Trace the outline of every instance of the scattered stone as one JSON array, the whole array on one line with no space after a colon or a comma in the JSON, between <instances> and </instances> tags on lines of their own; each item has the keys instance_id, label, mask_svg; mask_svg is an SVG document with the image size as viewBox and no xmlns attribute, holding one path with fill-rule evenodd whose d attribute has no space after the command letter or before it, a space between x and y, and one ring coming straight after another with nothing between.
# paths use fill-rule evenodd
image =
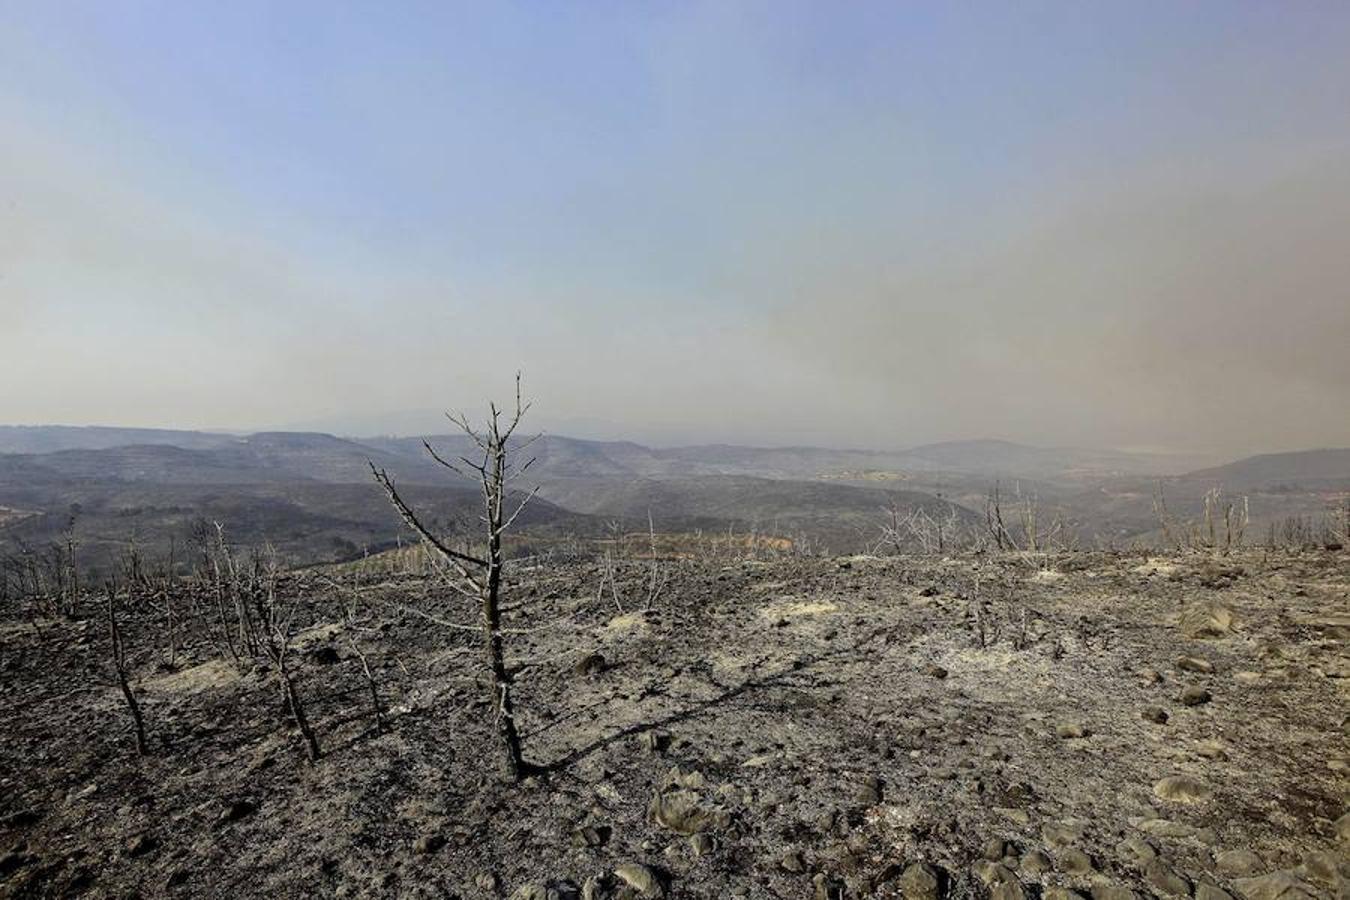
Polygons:
<instances>
[{"instance_id":1,"label":"scattered stone","mask_svg":"<svg viewBox=\"0 0 1350 900\"><path fill-rule=\"evenodd\" d=\"M1231 633L1237 624L1232 610L1215 601L1209 600L1192 603L1182 614L1180 625L1183 634L1189 638L1222 638Z\"/></svg>"},{"instance_id":2,"label":"scattered stone","mask_svg":"<svg viewBox=\"0 0 1350 900\"><path fill-rule=\"evenodd\" d=\"M1222 874L1230 876L1252 876L1264 869L1265 865L1259 856L1250 850L1242 849L1234 849L1219 854L1216 858L1216 869Z\"/></svg>"},{"instance_id":3,"label":"scattered stone","mask_svg":"<svg viewBox=\"0 0 1350 900\"><path fill-rule=\"evenodd\" d=\"M1060 854L1058 859L1060 871L1072 875L1085 875L1095 871L1095 867L1090 857L1081 850L1073 849L1067 849Z\"/></svg>"},{"instance_id":4,"label":"scattered stone","mask_svg":"<svg viewBox=\"0 0 1350 900\"><path fill-rule=\"evenodd\" d=\"M1147 833L1168 838L1191 838L1197 835L1198 829L1193 826L1165 819L1155 819L1145 820L1138 825L1139 829Z\"/></svg>"},{"instance_id":5,"label":"scattered stone","mask_svg":"<svg viewBox=\"0 0 1350 900\"><path fill-rule=\"evenodd\" d=\"M1156 891L1165 896L1174 896L1189 897L1191 893L1191 884L1167 863L1159 858L1154 858L1144 868L1143 873L1146 880Z\"/></svg>"},{"instance_id":6,"label":"scattered stone","mask_svg":"<svg viewBox=\"0 0 1350 900\"><path fill-rule=\"evenodd\" d=\"M1020 870L1034 876L1050 871L1053 864L1047 855L1039 851L1032 851L1021 859Z\"/></svg>"},{"instance_id":7,"label":"scattered stone","mask_svg":"<svg viewBox=\"0 0 1350 900\"><path fill-rule=\"evenodd\" d=\"M936 679L943 679L947 678L949 673L947 669L937 664L928 664L924 670L925 674Z\"/></svg>"},{"instance_id":8,"label":"scattered stone","mask_svg":"<svg viewBox=\"0 0 1350 900\"><path fill-rule=\"evenodd\" d=\"M979 860L972 865L972 872L987 888L998 884L1011 881L1017 881L1016 877L1013 872L1000 863L986 860Z\"/></svg>"},{"instance_id":9,"label":"scattered stone","mask_svg":"<svg viewBox=\"0 0 1350 900\"><path fill-rule=\"evenodd\" d=\"M993 838L986 842L982 854L982 858L988 861L998 862L1002 860L1006 853L1006 843L1000 838Z\"/></svg>"},{"instance_id":10,"label":"scattered stone","mask_svg":"<svg viewBox=\"0 0 1350 900\"><path fill-rule=\"evenodd\" d=\"M650 755L659 755L663 753L669 748L672 739L670 734L658 731L647 731L642 733L640 739L643 749Z\"/></svg>"},{"instance_id":11,"label":"scattered stone","mask_svg":"<svg viewBox=\"0 0 1350 900\"><path fill-rule=\"evenodd\" d=\"M1197 885L1194 894L1195 900L1235 900L1228 892L1209 882L1202 882Z\"/></svg>"},{"instance_id":12,"label":"scattered stone","mask_svg":"<svg viewBox=\"0 0 1350 900\"><path fill-rule=\"evenodd\" d=\"M306 655L307 659L312 663L319 665L334 665L340 661L340 657L337 649L330 645L325 645L316 648L310 651Z\"/></svg>"},{"instance_id":13,"label":"scattered stone","mask_svg":"<svg viewBox=\"0 0 1350 900\"><path fill-rule=\"evenodd\" d=\"M1140 838L1130 836L1116 845L1116 852L1121 856L1131 860L1141 866L1154 859L1157 855L1157 850L1152 844Z\"/></svg>"},{"instance_id":14,"label":"scattered stone","mask_svg":"<svg viewBox=\"0 0 1350 900\"><path fill-rule=\"evenodd\" d=\"M475 885L481 890L486 892L495 893L499 887L499 880L495 873L487 871L483 871L478 873L475 877Z\"/></svg>"},{"instance_id":15,"label":"scattered stone","mask_svg":"<svg viewBox=\"0 0 1350 900\"><path fill-rule=\"evenodd\" d=\"M1301 869L1305 876L1319 882L1334 886L1341 877L1336 857L1328 851L1312 851L1305 855Z\"/></svg>"},{"instance_id":16,"label":"scattered stone","mask_svg":"<svg viewBox=\"0 0 1350 900\"><path fill-rule=\"evenodd\" d=\"M1148 707L1141 713L1141 717L1146 721L1158 724L1166 724L1169 719L1168 713L1163 709L1159 707Z\"/></svg>"},{"instance_id":17,"label":"scattered stone","mask_svg":"<svg viewBox=\"0 0 1350 900\"><path fill-rule=\"evenodd\" d=\"M857 794L857 801L863 805L872 806L882 802L882 781L873 775L864 779L859 786Z\"/></svg>"},{"instance_id":18,"label":"scattered stone","mask_svg":"<svg viewBox=\"0 0 1350 900\"><path fill-rule=\"evenodd\" d=\"M701 806L699 795L691 791L679 790L654 796L648 807L648 817L653 823L684 835L691 835L710 830L727 827L730 823L730 816L726 812Z\"/></svg>"},{"instance_id":19,"label":"scattered stone","mask_svg":"<svg viewBox=\"0 0 1350 900\"><path fill-rule=\"evenodd\" d=\"M1210 739L1200 741L1196 745L1196 754L1203 758L1213 760L1223 760L1227 759L1226 747L1221 741Z\"/></svg>"},{"instance_id":20,"label":"scattered stone","mask_svg":"<svg viewBox=\"0 0 1350 900\"><path fill-rule=\"evenodd\" d=\"M1277 871L1258 877L1238 879L1233 883L1245 900L1313 900L1318 894L1314 888L1297 878L1293 873L1286 871Z\"/></svg>"},{"instance_id":21,"label":"scattered stone","mask_svg":"<svg viewBox=\"0 0 1350 900\"><path fill-rule=\"evenodd\" d=\"M1181 803L1196 803L1208 800L1212 794L1212 789L1205 783L1191 776L1183 775L1165 777L1153 785L1155 795L1164 800Z\"/></svg>"},{"instance_id":22,"label":"scattered stone","mask_svg":"<svg viewBox=\"0 0 1350 900\"><path fill-rule=\"evenodd\" d=\"M584 655L576 662L573 668L575 675L582 677L587 677L602 672L606 667L606 659L600 652L592 652Z\"/></svg>"},{"instance_id":23,"label":"scattered stone","mask_svg":"<svg viewBox=\"0 0 1350 900\"><path fill-rule=\"evenodd\" d=\"M1056 823L1052 822L1045 825L1042 830L1042 836L1047 845L1053 848L1065 847L1080 841L1084 835L1085 830L1083 825L1070 822L1062 822Z\"/></svg>"},{"instance_id":24,"label":"scattered stone","mask_svg":"<svg viewBox=\"0 0 1350 900\"><path fill-rule=\"evenodd\" d=\"M1042 900L1082 900L1082 895L1076 891L1072 889L1064 887L1049 887L1042 893Z\"/></svg>"},{"instance_id":25,"label":"scattered stone","mask_svg":"<svg viewBox=\"0 0 1350 900\"><path fill-rule=\"evenodd\" d=\"M803 873L806 869L806 863L801 853L797 851L790 851L781 858L779 864L782 869L791 873Z\"/></svg>"},{"instance_id":26,"label":"scattered stone","mask_svg":"<svg viewBox=\"0 0 1350 900\"><path fill-rule=\"evenodd\" d=\"M614 875L646 897L660 897L664 895L664 888L655 872L650 868L640 863L634 862L627 862L621 864L614 869Z\"/></svg>"},{"instance_id":27,"label":"scattered stone","mask_svg":"<svg viewBox=\"0 0 1350 900\"><path fill-rule=\"evenodd\" d=\"M1182 704L1189 707L1193 707L1209 703L1212 699L1211 693L1205 688L1198 686L1190 686L1184 689L1179 699Z\"/></svg>"},{"instance_id":28,"label":"scattered stone","mask_svg":"<svg viewBox=\"0 0 1350 900\"><path fill-rule=\"evenodd\" d=\"M1026 894L1020 882L1015 880L998 883L990 889L990 900L1026 900Z\"/></svg>"},{"instance_id":29,"label":"scattered stone","mask_svg":"<svg viewBox=\"0 0 1350 900\"><path fill-rule=\"evenodd\" d=\"M28 828L40 821L43 813L34 809L24 809L0 818L0 830L14 830Z\"/></svg>"},{"instance_id":30,"label":"scattered stone","mask_svg":"<svg viewBox=\"0 0 1350 900\"><path fill-rule=\"evenodd\" d=\"M599 826L587 825L574 829L572 836L572 845L579 848L585 847L594 848L602 846L607 842L611 829L606 826Z\"/></svg>"},{"instance_id":31,"label":"scattered stone","mask_svg":"<svg viewBox=\"0 0 1350 900\"><path fill-rule=\"evenodd\" d=\"M581 894L582 900L601 900L610 896L610 885L611 877L603 873L587 878L583 884Z\"/></svg>"},{"instance_id":32,"label":"scattered stone","mask_svg":"<svg viewBox=\"0 0 1350 900\"><path fill-rule=\"evenodd\" d=\"M1084 738L1090 736L1092 732L1088 727L1080 723L1065 723L1057 726L1056 733L1060 739L1075 739Z\"/></svg>"},{"instance_id":33,"label":"scattered stone","mask_svg":"<svg viewBox=\"0 0 1350 900\"><path fill-rule=\"evenodd\" d=\"M1164 681L1162 674L1156 670L1151 668L1146 668L1139 673L1147 684L1158 684Z\"/></svg>"},{"instance_id":34,"label":"scattered stone","mask_svg":"<svg viewBox=\"0 0 1350 900\"><path fill-rule=\"evenodd\" d=\"M907 867L901 875L898 883L902 896L907 900L938 900L942 897L943 885L942 873L934 867L926 863L913 863Z\"/></svg>"},{"instance_id":35,"label":"scattered stone","mask_svg":"<svg viewBox=\"0 0 1350 900\"><path fill-rule=\"evenodd\" d=\"M1175 666L1178 670L1206 674L1212 674L1214 671L1214 665L1208 660L1200 657L1192 656L1181 656L1176 659Z\"/></svg>"},{"instance_id":36,"label":"scattered stone","mask_svg":"<svg viewBox=\"0 0 1350 900\"><path fill-rule=\"evenodd\" d=\"M1338 839L1343 842L1350 843L1350 812L1347 812L1335 821L1333 828Z\"/></svg>"},{"instance_id":37,"label":"scattered stone","mask_svg":"<svg viewBox=\"0 0 1350 900\"><path fill-rule=\"evenodd\" d=\"M124 851L127 856L134 857L145 855L157 847L157 841L150 835L145 833L141 833L127 842L124 847Z\"/></svg>"},{"instance_id":38,"label":"scattered stone","mask_svg":"<svg viewBox=\"0 0 1350 900\"><path fill-rule=\"evenodd\" d=\"M702 857L711 853L715 848L715 841L711 836L705 833L698 833L700 834L691 835L688 839L691 850L695 857Z\"/></svg>"},{"instance_id":39,"label":"scattered stone","mask_svg":"<svg viewBox=\"0 0 1350 900\"><path fill-rule=\"evenodd\" d=\"M254 814L257 808L255 804L247 800L235 800L225 805L217 819L217 824L224 824L237 822Z\"/></svg>"},{"instance_id":40,"label":"scattered stone","mask_svg":"<svg viewBox=\"0 0 1350 900\"><path fill-rule=\"evenodd\" d=\"M813 877L814 900L844 900L845 894L845 884L838 879L824 873L820 873Z\"/></svg>"},{"instance_id":41,"label":"scattered stone","mask_svg":"<svg viewBox=\"0 0 1350 900\"><path fill-rule=\"evenodd\" d=\"M435 853L446 845L446 839L441 833L430 833L419 836L413 843L413 852L420 855Z\"/></svg>"},{"instance_id":42,"label":"scattered stone","mask_svg":"<svg viewBox=\"0 0 1350 900\"><path fill-rule=\"evenodd\" d=\"M1092 900L1137 900L1137 896L1134 891L1126 887L1105 882L1101 882L1093 885L1091 892Z\"/></svg>"}]
</instances>

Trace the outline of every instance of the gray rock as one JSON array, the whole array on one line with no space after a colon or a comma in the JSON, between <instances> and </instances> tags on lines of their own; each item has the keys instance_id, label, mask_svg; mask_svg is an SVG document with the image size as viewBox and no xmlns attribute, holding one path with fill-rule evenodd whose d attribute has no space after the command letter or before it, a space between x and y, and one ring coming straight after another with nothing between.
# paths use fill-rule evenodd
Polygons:
<instances>
[{"instance_id":1,"label":"gray rock","mask_svg":"<svg viewBox=\"0 0 1350 900\"><path fill-rule=\"evenodd\" d=\"M1332 853L1325 851L1312 851L1305 855L1301 868L1304 875L1311 879L1334 887L1343 877L1340 872L1337 859Z\"/></svg>"},{"instance_id":2,"label":"gray rock","mask_svg":"<svg viewBox=\"0 0 1350 900\"><path fill-rule=\"evenodd\" d=\"M993 886L990 891L990 900L1026 900L1026 893L1019 881L1014 880L999 883Z\"/></svg>"},{"instance_id":3,"label":"gray rock","mask_svg":"<svg viewBox=\"0 0 1350 900\"><path fill-rule=\"evenodd\" d=\"M701 799L697 793L685 789L655 795L647 808L650 822L684 835L690 835L726 827L730 822L730 816L726 812L702 805Z\"/></svg>"},{"instance_id":4,"label":"gray rock","mask_svg":"<svg viewBox=\"0 0 1350 900\"><path fill-rule=\"evenodd\" d=\"M941 874L936 868L926 863L913 863L907 867L901 875L898 883L902 896L907 900L940 900L942 895L943 881Z\"/></svg>"},{"instance_id":5,"label":"gray rock","mask_svg":"<svg viewBox=\"0 0 1350 900\"><path fill-rule=\"evenodd\" d=\"M1091 887L1091 894L1092 900L1137 900L1137 896L1134 891L1126 887L1106 882L1099 882Z\"/></svg>"},{"instance_id":6,"label":"gray rock","mask_svg":"<svg viewBox=\"0 0 1350 900\"><path fill-rule=\"evenodd\" d=\"M136 857L144 855L154 850L157 846L157 842L152 835L141 833L128 841L124 846L124 851L127 856L132 857Z\"/></svg>"},{"instance_id":7,"label":"gray rock","mask_svg":"<svg viewBox=\"0 0 1350 900\"><path fill-rule=\"evenodd\" d=\"M1018 880L1011 870L999 863L984 860L980 860L973 864L971 870L974 875L987 887L1010 881L1014 882Z\"/></svg>"},{"instance_id":8,"label":"gray rock","mask_svg":"<svg viewBox=\"0 0 1350 900\"><path fill-rule=\"evenodd\" d=\"M1226 891L1214 884L1207 882L1202 882L1196 885L1194 894L1195 900L1234 900L1234 898Z\"/></svg>"},{"instance_id":9,"label":"gray rock","mask_svg":"<svg viewBox=\"0 0 1350 900\"><path fill-rule=\"evenodd\" d=\"M663 753L669 748L671 741L671 735L658 731L646 731L641 736L640 741L643 749L650 755L659 755Z\"/></svg>"},{"instance_id":10,"label":"gray rock","mask_svg":"<svg viewBox=\"0 0 1350 900\"><path fill-rule=\"evenodd\" d=\"M1062 739L1078 739L1090 736L1092 732L1089 728L1081 723L1063 723L1057 726L1056 731L1057 736Z\"/></svg>"},{"instance_id":11,"label":"gray rock","mask_svg":"<svg viewBox=\"0 0 1350 900\"><path fill-rule=\"evenodd\" d=\"M1236 627L1236 618L1231 610L1216 601L1208 600L1193 603L1183 612L1180 623L1182 633L1188 638L1222 638L1230 634Z\"/></svg>"},{"instance_id":12,"label":"gray rock","mask_svg":"<svg viewBox=\"0 0 1350 900\"><path fill-rule=\"evenodd\" d=\"M217 818L217 824L223 824L237 822L254 814L257 809L255 804L247 800L236 800L226 804Z\"/></svg>"},{"instance_id":13,"label":"gray rock","mask_svg":"<svg viewBox=\"0 0 1350 900\"><path fill-rule=\"evenodd\" d=\"M999 862L1005 857L1006 843L1000 838L992 838L985 844L982 854L982 858L988 861Z\"/></svg>"},{"instance_id":14,"label":"gray rock","mask_svg":"<svg viewBox=\"0 0 1350 900\"><path fill-rule=\"evenodd\" d=\"M1156 724L1166 724L1169 719L1168 713L1163 709L1159 707L1148 707L1141 713L1141 717L1146 721Z\"/></svg>"},{"instance_id":15,"label":"gray rock","mask_svg":"<svg viewBox=\"0 0 1350 900\"><path fill-rule=\"evenodd\" d=\"M1175 666L1178 670L1206 674L1210 674L1214 672L1214 665L1208 660L1200 657L1192 656L1181 656L1176 659Z\"/></svg>"},{"instance_id":16,"label":"gray rock","mask_svg":"<svg viewBox=\"0 0 1350 900\"><path fill-rule=\"evenodd\" d=\"M1181 803L1196 803L1208 800L1212 795L1212 788L1203 781L1188 775L1177 775L1164 778L1154 784L1154 792L1157 797L1164 800Z\"/></svg>"},{"instance_id":17,"label":"gray rock","mask_svg":"<svg viewBox=\"0 0 1350 900\"><path fill-rule=\"evenodd\" d=\"M578 676L585 677L600 673L606 668L606 659L600 652L591 652L582 656L574 665L574 673Z\"/></svg>"},{"instance_id":18,"label":"gray rock","mask_svg":"<svg viewBox=\"0 0 1350 900\"><path fill-rule=\"evenodd\" d=\"M1233 883L1240 895L1247 900L1312 900L1319 894L1314 888L1297 878L1293 873L1286 871L1277 871L1258 877L1238 879Z\"/></svg>"},{"instance_id":19,"label":"gray rock","mask_svg":"<svg viewBox=\"0 0 1350 900\"><path fill-rule=\"evenodd\" d=\"M700 834L691 835L688 840L691 849L695 857L702 857L711 853L715 848L715 841L711 836L705 833L698 833Z\"/></svg>"},{"instance_id":20,"label":"gray rock","mask_svg":"<svg viewBox=\"0 0 1350 900\"><path fill-rule=\"evenodd\" d=\"M882 781L873 775L864 779L858 787L856 798L859 803L870 806L880 803L882 799Z\"/></svg>"},{"instance_id":21,"label":"gray rock","mask_svg":"<svg viewBox=\"0 0 1350 900\"><path fill-rule=\"evenodd\" d=\"M1180 702L1185 706L1192 707L1207 704L1212 700L1212 694L1206 689L1199 686L1190 686L1185 688L1179 698Z\"/></svg>"},{"instance_id":22,"label":"gray rock","mask_svg":"<svg viewBox=\"0 0 1350 900\"><path fill-rule=\"evenodd\" d=\"M791 873L803 873L806 869L806 863L801 853L797 851L790 851L781 858L779 864L782 869Z\"/></svg>"},{"instance_id":23,"label":"gray rock","mask_svg":"<svg viewBox=\"0 0 1350 900\"><path fill-rule=\"evenodd\" d=\"M844 900L845 892L845 885L837 879L824 873L820 873L813 877L813 897L817 900Z\"/></svg>"},{"instance_id":24,"label":"gray rock","mask_svg":"<svg viewBox=\"0 0 1350 900\"><path fill-rule=\"evenodd\" d=\"M1347 812L1337 819L1333 826L1334 831L1338 839L1343 842L1350 843L1350 812Z\"/></svg>"},{"instance_id":25,"label":"gray rock","mask_svg":"<svg viewBox=\"0 0 1350 900\"><path fill-rule=\"evenodd\" d=\"M1222 874L1230 876L1251 876L1262 871L1266 866L1258 855L1248 849L1235 849L1219 853L1216 858L1216 869Z\"/></svg>"},{"instance_id":26,"label":"gray rock","mask_svg":"<svg viewBox=\"0 0 1350 900\"><path fill-rule=\"evenodd\" d=\"M640 863L634 862L625 862L614 868L614 875L645 897L662 897L665 892L664 887L657 875L652 869Z\"/></svg>"},{"instance_id":27,"label":"gray rock","mask_svg":"<svg viewBox=\"0 0 1350 900\"><path fill-rule=\"evenodd\" d=\"M1050 871L1053 864L1047 855L1039 851L1032 851L1022 858L1019 869L1029 875L1038 875Z\"/></svg>"},{"instance_id":28,"label":"gray rock","mask_svg":"<svg viewBox=\"0 0 1350 900\"><path fill-rule=\"evenodd\" d=\"M1130 837L1116 845L1116 853L1140 866L1146 864L1157 856L1157 849L1147 841L1136 837Z\"/></svg>"},{"instance_id":29,"label":"gray rock","mask_svg":"<svg viewBox=\"0 0 1350 900\"><path fill-rule=\"evenodd\" d=\"M1155 858L1145 865L1143 872L1146 881L1162 896L1172 896L1189 897L1191 893L1191 884L1165 861L1159 858Z\"/></svg>"},{"instance_id":30,"label":"gray rock","mask_svg":"<svg viewBox=\"0 0 1350 900\"><path fill-rule=\"evenodd\" d=\"M610 832L610 828L602 826L587 825L575 829L572 833L572 846L580 848L584 847L595 848L600 847L606 843Z\"/></svg>"},{"instance_id":31,"label":"gray rock","mask_svg":"<svg viewBox=\"0 0 1350 900\"><path fill-rule=\"evenodd\" d=\"M442 835L438 833L427 833L416 838L413 844L413 852L417 854L429 854L434 853L444 847L446 843L446 838Z\"/></svg>"},{"instance_id":32,"label":"gray rock","mask_svg":"<svg viewBox=\"0 0 1350 900\"><path fill-rule=\"evenodd\" d=\"M1085 875L1095 871L1095 867L1090 857L1081 850L1073 849L1066 849L1058 855L1058 862L1060 871L1072 875Z\"/></svg>"},{"instance_id":33,"label":"gray rock","mask_svg":"<svg viewBox=\"0 0 1350 900\"><path fill-rule=\"evenodd\" d=\"M1082 839L1085 832L1084 826L1080 824L1071 822L1052 823L1045 824L1042 830L1042 836L1047 845L1053 848L1068 846Z\"/></svg>"}]
</instances>

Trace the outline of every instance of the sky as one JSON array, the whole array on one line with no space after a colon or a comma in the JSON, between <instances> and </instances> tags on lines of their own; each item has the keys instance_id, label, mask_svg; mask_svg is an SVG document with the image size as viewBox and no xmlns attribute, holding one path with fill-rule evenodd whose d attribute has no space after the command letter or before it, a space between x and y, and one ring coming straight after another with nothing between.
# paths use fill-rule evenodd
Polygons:
<instances>
[{"instance_id":1,"label":"sky","mask_svg":"<svg viewBox=\"0 0 1350 900\"><path fill-rule=\"evenodd\" d=\"M439 410L478 411L522 373L535 427L588 438L893 448L946 439L999 438L1037 444L1241 454L1350 443L1350 5L1343 2L747 3L82 2L0 0L0 422L400 433L447 430Z\"/></svg>"}]
</instances>

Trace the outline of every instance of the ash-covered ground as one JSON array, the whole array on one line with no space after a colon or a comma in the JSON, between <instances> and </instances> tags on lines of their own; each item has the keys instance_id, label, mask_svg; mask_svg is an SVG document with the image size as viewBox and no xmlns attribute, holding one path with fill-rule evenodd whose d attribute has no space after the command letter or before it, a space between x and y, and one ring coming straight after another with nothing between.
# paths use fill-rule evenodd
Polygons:
<instances>
[{"instance_id":1,"label":"ash-covered ground","mask_svg":"<svg viewBox=\"0 0 1350 900\"><path fill-rule=\"evenodd\" d=\"M280 588L300 600L295 675L324 756L311 764L284 708L273 667L223 658L210 631L199 627L168 666L162 624L152 602L123 623L151 751L137 758L96 597L72 618L36 618L12 606L0 627L0 896L739 897L753 898L1170 896L1272 898L1350 897L1350 555L1245 553L1224 559L1083 553L1050 556L666 562L668 581L648 608L648 563L622 564L616 590L603 589L604 567L585 562L513 571L507 590L507 643L526 758L544 771L515 786L497 781L498 750L477 634L409 613L434 607L443 623L473 624L471 606L456 615L439 583L409 576L349 587L314 572L285 577ZM368 659L389 722L379 732L357 650Z\"/></svg>"}]
</instances>

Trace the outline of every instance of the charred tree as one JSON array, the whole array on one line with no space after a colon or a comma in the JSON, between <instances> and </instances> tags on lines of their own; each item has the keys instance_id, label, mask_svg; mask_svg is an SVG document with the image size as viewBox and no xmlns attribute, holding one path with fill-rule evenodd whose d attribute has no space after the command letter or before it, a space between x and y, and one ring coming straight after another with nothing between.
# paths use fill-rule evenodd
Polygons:
<instances>
[{"instance_id":1,"label":"charred tree","mask_svg":"<svg viewBox=\"0 0 1350 900\"><path fill-rule=\"evenodd\" d=\"M530 405L521 403L520 374L516 376L515 406L509 417L493 403L489 407L489 416L482 430L474 428L463 415L448 417L474 442L479 452L477 460L461 456L456 464L448 461L424 440L424 447L436 462L462 477L472 471L482 487L484 551L480 554L469 548L462 552L455 549L428 528L398 493L391 475L370 463L371 472L407 525L449 566L456 591L475 599L480 609L483 655L489 678L490 702L502 748L502 774L507 780L518 781L535 768L524 761L513 707L511 679L505 667L501 618L501 597L504 560L503 537L537 492L537 488L517 499L508 497L510 482L525 471L534 460L515 466L514 459L530 442L512 447L511 439ZM508 499L513 505L508 513Z\"/></svg>"}]
</instances>

